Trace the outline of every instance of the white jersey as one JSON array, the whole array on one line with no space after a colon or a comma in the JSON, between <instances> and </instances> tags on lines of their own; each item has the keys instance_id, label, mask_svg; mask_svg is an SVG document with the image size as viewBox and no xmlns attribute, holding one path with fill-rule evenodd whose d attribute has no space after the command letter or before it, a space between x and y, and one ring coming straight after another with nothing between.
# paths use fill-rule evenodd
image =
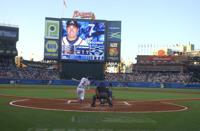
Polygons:
<instances>
[{"instance_id":1,"label":"white jersey","mask_svg":"<svg viewBox=\"0 0 200 131\"><path fill-rule=\"evenodd\" d=\"M88 46L87 42L82 39L79 37L78 36L77 40L69 42L71 41L67 40L67 37L63 37L62 42L62 54L65 54L63 55L68 54L74 54L75 52L76 46L80 45L87 46Z\"/></svg>"},{"instance_id":2,"label":"white jersey","mask_svg":"<svg viewBox=\"0 0 200 131\"><path fill-rule=\"evenodd\" d=\"M78 88L84 88L90 85L90 81L86 78L83 77L80 82L78 86Z\"/></svg>"},{"instance_id":3,"label":"white jersey","mask_svg":"<svg viewBox=\"0 0 200 131\"><path fill-rule=\"evenodd\" d=\"M77 88L77 94L81 102L82 101L83 101L85 97L85 88L90 85L90 81L86 78L83 77L80 81L80 82Z\"/></svg>"}]
</instances>

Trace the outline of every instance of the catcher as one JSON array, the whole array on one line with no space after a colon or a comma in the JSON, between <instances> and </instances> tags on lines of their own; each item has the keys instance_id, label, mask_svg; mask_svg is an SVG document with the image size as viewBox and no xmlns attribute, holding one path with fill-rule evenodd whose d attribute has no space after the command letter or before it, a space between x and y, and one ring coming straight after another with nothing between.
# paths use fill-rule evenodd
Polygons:
<instances>
[{"instance_id":1,"label":"catcher","mask_svg":"<svg viewBox=\"0 0 200 131\"><path fill-rule=\"evenodd\" d=\"M99 99L100 103L100 104L104 104L105 100L106 100L107 103L108 101L109 107L112 107L113 106L112 99L112 95L111 97L110 92L108 88L106 88L106 86L104 82L100 82L98 86L96 88L96 93L93 97L91 106L94 107L96 106L96 99Z\"/></svg>"}]
</instances>

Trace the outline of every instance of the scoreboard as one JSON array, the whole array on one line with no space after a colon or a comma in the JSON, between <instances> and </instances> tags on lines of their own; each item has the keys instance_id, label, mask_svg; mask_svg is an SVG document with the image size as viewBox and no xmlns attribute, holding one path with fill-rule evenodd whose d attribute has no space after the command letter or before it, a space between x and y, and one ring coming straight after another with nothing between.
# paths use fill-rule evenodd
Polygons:
<instances>
[{"instance_id":1,"label":"scoreboard","mask_svg":"<svg viewBox=\"0 0 200 131\"><path fill-rule=\"evenodd\" d=\"M96 20L82 19L60 18L51 18L47 17L45 20L45 24L44 51L44 59L49 60L56 60L76 62L105 62L110 61L119 62L120 60L121 38L121 21L116 21ZM80 44L70 44L67 46L63 44L64 38L68 36L67 27L67 23L71 21L71 20L75 21L77 23L78 27L78 31L77 36L87 44L82 45ZM68 49L69 51L70 49L70 53L64 51Z\"/></svg>"}]
</instances>

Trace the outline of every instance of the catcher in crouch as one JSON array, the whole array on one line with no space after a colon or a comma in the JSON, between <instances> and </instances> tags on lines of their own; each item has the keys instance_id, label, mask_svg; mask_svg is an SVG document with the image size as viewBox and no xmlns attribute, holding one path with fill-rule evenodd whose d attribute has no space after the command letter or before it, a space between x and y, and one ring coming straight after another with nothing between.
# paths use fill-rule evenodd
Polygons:
<instances>
[{"instance_id":1,"label":"catcher in crouch","mask_svg":"<svg viewBox=\"0 0 200 131\"><path fill-rule=\"evenodd\" d=\"M98 86L96 88L96 93L93 97L91 106L94 107L96 106L96 99L99 99L100 100L100 104L105 104L103 103L105 99L108 103L110 108L111 107L113 106L112 101L112 96L111 96L108 88L106 88L106 86L104 82L100 82Z\"/></svg>"}]
</instances>

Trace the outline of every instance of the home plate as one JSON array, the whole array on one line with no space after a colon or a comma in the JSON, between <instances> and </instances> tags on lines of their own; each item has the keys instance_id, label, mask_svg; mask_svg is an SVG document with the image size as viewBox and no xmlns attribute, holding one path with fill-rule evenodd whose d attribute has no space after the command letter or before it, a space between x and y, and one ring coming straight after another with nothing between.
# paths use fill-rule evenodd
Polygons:
<instances>
[{"instance_id":1,"label":"home plate","mask_svg":"<svg viewBox=\"0 0 200 131\"><path fill-rule=\"evenodd\" d=\"M67 104L70 104L71 102L71 100L69 100L68 99Z\"/></svg>"},{"instance_id":2,"label":"home plate","mask_svg":"<svg viewBox=\"0 0 200 131\"><path fill-rule=\"evenodd\" d=\"M132 104L127 103L129 102L124 101L123 103L126 105L130 106Z\"/></svg>"}]
</instances>

